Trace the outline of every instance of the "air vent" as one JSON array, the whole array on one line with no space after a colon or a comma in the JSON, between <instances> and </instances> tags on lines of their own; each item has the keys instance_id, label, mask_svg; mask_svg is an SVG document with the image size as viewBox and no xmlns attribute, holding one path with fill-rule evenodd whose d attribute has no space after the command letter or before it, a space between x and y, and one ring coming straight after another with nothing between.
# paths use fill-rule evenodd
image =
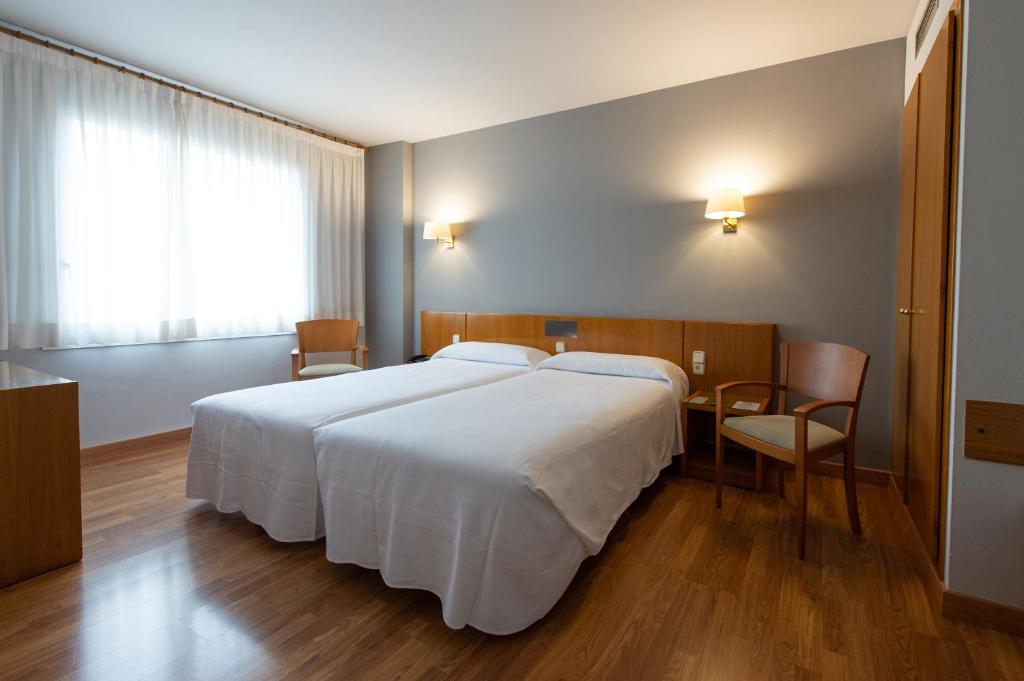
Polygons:
<instances>
[{"instance_id":1,"label":"air vent","mask_svg":"<svg viewBox=\"0 0 1024 681\"><path fill-rule=\"evenodd\" d=\"M918 56L927 36L930 27L938 8L938 0L929 0L928 4L916 31L915 44L915 57Z\"/></svg>"}]
</instances>

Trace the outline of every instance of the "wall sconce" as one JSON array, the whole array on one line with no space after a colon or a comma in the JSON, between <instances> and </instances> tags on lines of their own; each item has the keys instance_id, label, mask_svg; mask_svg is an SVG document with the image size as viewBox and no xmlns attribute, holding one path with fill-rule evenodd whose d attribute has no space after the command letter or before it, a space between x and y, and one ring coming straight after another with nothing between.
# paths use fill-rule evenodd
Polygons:
<instances>
[{"instance_id":1,"label":"wall sconce","mask_svg":"<svg viewBox=\"0 0 1024 681\"><path fill-rule=\"evenodd\" d=\"M448 249L454 249L454 239L449 224L445 222L433 221L428 221L424 223L423 239L434 240L438 245L443 245Z\"/></svg>"},{"instance_id":2,"label":"wall sconce","mask_svg":"<svg viewBox=\"0 0 1024 681\"><path fill-rule=\"evenodd\" d=\"M745 216L745 209L743 196L737 189L720 189L712 192L707 203L705 217L709 219L721 219L724 233L736 233L739 218Z\"/></svg>"}]
</instances>

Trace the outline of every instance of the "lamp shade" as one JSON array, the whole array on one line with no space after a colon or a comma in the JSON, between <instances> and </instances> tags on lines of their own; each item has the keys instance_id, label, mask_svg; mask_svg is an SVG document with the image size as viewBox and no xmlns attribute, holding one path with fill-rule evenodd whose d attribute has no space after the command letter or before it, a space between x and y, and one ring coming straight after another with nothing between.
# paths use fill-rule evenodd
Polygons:
<instances>
[{"instance_id":1,"label":"lamp shade","mask_svg":"<svg viewBox=\"0 0 1024 681\"><path fill-rule=\"evenodd\" d=\"M426 221L424 224L423 238L430 240L451 240L452 236L449 223L436 221Z\"/></svg>"},{"instance_id":2,"label":"lamp shade","mask_svg":"<svg viewBox=\"0 0 1024 681\"><path fill-rule=\"evenodd\" d=\"M711 219L739 218L745 215L744 199L738 189L721 189L712 192L707 203L705 217Z\"/></svg>"}]
</instances>

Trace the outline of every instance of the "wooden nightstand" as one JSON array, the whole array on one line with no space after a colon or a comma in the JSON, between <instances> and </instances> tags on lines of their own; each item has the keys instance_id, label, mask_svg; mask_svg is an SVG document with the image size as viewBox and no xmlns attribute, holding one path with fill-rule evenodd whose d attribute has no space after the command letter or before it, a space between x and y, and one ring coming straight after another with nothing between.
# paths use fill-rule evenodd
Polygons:
<instances>
[{"instance_id":1,"label":"wooden nightstand","mask_svg":"<svg viewBox=\"0 0 1024 681\"><path fill-rule=\"evenodd\" d=\"M716 396L713 391L696 391L686 398L680 407L684 440L684 451L680 457L680 471L683 475L711 481L715 480L715 426ZM727 440L724 453L723 482L729 485L760 490L763 484L763 471L757 471L757 455L751 450ZM725 412L729 415L738 416L762 415L765 411L769 401L768 397L729 396ZM748 402L757 406L752 409L738 408L734 406L737 402Z\"/></svg>"}]
</instances>

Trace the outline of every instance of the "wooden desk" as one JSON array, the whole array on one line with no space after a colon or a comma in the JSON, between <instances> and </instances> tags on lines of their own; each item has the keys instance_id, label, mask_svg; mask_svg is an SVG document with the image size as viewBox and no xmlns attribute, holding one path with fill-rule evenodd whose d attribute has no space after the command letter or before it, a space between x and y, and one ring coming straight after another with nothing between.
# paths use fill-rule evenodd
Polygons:
<instances>
[{"instance_id":1,"label":"wooden desk","mask_svg":"<svg viewBox=\"0 0 1024 681\"><path fill-rule=\"evenodd\" d=\"M715 480L715 433L714 422L716 407L716 394L712 391L695 391L681 405L681 413L684 442L684 451L680 458L680 471L683 475L711 481ZM724 453L723 482L729 485L759 490L763 484L763 472L757 470L757 456L750 450L727 440ZM763 414L769 402L769 398L737 396L729 395L725 413L734 416L746 416ZM757 403L757 408L752 410L732 407L738 401Z\"/></svg>"},{"instance_id":2,"label":"wooden desk","mask_svg":"<svg viewBox=\"0 0 1024 681\"><path fill-rule=\"evenodd\" d=\"M7 362L0 362L0 588L80 560L82 556L78 383Z\"/></svg>"}]
</instances>

